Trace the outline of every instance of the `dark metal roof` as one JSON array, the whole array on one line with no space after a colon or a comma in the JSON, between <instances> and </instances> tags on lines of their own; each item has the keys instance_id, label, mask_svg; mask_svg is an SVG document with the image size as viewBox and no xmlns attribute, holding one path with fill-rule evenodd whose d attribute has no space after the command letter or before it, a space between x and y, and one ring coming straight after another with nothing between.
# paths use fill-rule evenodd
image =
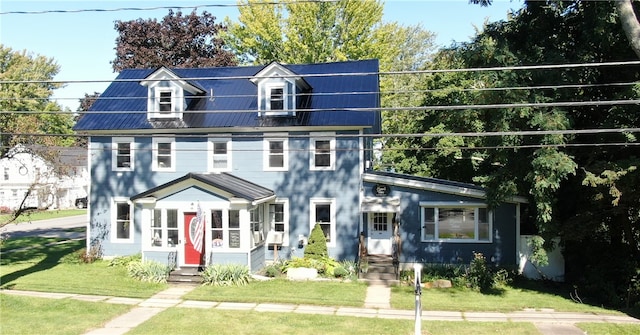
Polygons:
<instances>
[{"instance_id":1,"label":"dark metal roof","mask_svg":"<svg viewBox=\"0 0 640 335\"><path fill-rule=\"evenodd\" d=\"M131 197L132 201L153 195L169 187L177 185L186 181L186 187L194 186L188 182L198 181L210 186L224 191L230 193L233 197L245 199L249 201L257 201L271 197L276 194L271 190L246 180L232 175L228 173L214 173L206 174L190 173L184 176L148 190L137 195Z\"/></svg>"},{"instance_id":2,"label":"dark metal roof","mask_svg":"<svg viewBox=\"0 0 640 335\"><path fill-rule=\"evenodd\" d=\"M181 122L155 122L147 120L147 88L139 83L157 69L135 69L123 70L94 103L88 112L80 118L74 129L80 131L166 129L268 127L287 126L371 128L371 132L379 133L380 129L378 60L364 60L330 63L295 65L282 65L291 71L302 77L310 87L311 97L302 109L298 109L295 117L258 117L257 86L251 82L250 78L262 70L265 66L171 69L177 75L206 92L204 96L186 95L187 106ZM213 99L208 98L209 93L213 91Z\"/></svg>"}]
</instances>

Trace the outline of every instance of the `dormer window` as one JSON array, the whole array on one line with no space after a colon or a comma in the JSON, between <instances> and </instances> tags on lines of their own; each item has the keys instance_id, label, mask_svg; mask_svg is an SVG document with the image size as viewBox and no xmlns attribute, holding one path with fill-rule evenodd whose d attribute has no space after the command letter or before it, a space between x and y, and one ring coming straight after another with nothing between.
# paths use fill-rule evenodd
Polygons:
<instances>
[{"instance_id":1,"label":"dormer window","mask_svg":"<svg viewBox=\"0 0 640 335\"><path fill-rule=\"evenodd\" d=\"M160 92L159 100L158 105L159 103L159 108L158 108L161 113L168 113L173 111L172 94L172 92L168 91L163 91L165 92Z\"/></svg>"},{"instance_id":2,"label":"dormer window","mask_svg":"<svg viewBox=\"0 0 640 335\"><path fill-rule=\"evenodd\" d=\"M270 91L270 106L269 110L283 110L284 108L284 89L282 88L271 88Z\"/></svg>"},{"instance_id":3,"label":"dormer window","mask_svg":"<svg viewBox=\"0 0 640 335\"><path fill-rule=\"evenodd\" d=\"M277 63L272 63L254 76L255 77L250 80L258 86L258 106L259 116L295 116L300 102L297 95L310 89L310 87L303 78L295 74L284 66Z\"/></svg>"},{"instance_id":4,"label":"dormer window","mask_svg":"<svg viewBox=\"0 0 640 335\"><path fill-rule=\"evenodd\" d=\"M205 91L182 79L177 75L168 69L164 68L160 68L154 72L142 81L140 85L147 86L148 90L147 109L147 117L149 120L170 118L175 119L182 119L182 117L187 105L186 98L186 94L200 95L205 93Z\"/></svg>"}]
</instances>

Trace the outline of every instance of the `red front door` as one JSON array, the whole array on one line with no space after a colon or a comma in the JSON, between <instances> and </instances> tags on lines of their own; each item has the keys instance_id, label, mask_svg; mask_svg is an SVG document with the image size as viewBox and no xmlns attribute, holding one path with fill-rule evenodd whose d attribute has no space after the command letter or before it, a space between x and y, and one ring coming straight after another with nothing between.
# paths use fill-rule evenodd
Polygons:
<instances>
[{"instance_id":1,"label":"red front door","mask_svg":"<svg viewBox=\"0 0 640 335\"><path fill-rule=\"evenodd\" d=\"M192 212L193 213L184 213L184 239L185 265L200 265L204 264L203 260L204 248L204 236L205 232L204 215L202 224L199 227L196 213Z\"/></svg>"}]
</instances>

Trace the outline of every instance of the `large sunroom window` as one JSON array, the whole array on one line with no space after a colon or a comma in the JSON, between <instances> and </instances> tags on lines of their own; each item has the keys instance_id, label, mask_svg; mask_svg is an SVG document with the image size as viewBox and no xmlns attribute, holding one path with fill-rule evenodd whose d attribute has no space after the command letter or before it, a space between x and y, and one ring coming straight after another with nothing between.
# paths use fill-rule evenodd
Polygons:
<instances>
[{"instance_id":1,"label":"large sunroom window","mask_svg":"<svg viewBox=\"0 0 640 335\"><path fill-rule=\"evenodd\" d=\"M435 206L421 205L421 236L421 240L425 242L432 241L439 241L443 240L465 242L489 242L491 239L491 214L485 206L479 206L439 205Z\"/></svg>"}]
</instances>

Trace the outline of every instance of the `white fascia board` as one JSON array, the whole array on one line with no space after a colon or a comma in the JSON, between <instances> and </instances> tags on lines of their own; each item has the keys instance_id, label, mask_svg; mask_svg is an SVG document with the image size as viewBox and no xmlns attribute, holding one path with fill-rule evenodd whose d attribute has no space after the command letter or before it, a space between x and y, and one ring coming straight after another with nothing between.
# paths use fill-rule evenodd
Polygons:
<instances>
[{"instance_id":1,"label":"white fascia board","mask_svg":"<svg viewBox=\"0 0 640 335\"><path fill-rule=\"evenodd\" d=\"M149 87L153 87L155 85L159 82L165 80L171 80L171 82L181 87L185 90L193 94L200 94L205 92L195 86L184 80L166 67L161 67L153 73L140 82L141 85Z\"/></svg>"},{"instance_id":2,"label":"white fascia board","mask_svg":"<svg viewBox=\"0 0 640 335\"><path fill-rule=\"evenodd\" d=\"M397 186L423 190L428 190L443 193L465 196L482 199L486 199L486 191L463 187L430 182L419 181L385 176L380 176L366 173L362 175L365 182L382 183ZM526 198L519 196L512 196L504 201L511 203L529 203Z\"/></svg>"}]
</instances>

